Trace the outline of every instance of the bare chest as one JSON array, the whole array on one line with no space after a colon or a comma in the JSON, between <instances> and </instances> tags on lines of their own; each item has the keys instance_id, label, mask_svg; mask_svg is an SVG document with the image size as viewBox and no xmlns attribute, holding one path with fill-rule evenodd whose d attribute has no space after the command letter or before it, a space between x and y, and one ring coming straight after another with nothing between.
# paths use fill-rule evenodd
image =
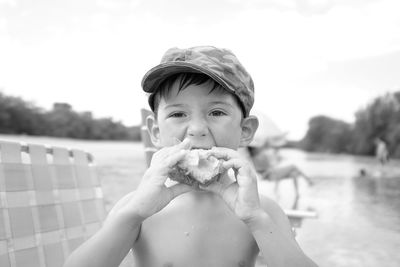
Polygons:
<instances>
[{"instance_id":1,"label":"bare chest","mask_svg":"<svg viewBox=\"0 0 400 267\"><path fill-rule=\"evenodd\" d=\"M134 247L134 257L138 266L161 266L167 267L192 266L216 266L220 267L227 266L254 266L254 262L258 252L258 248L251 234L247 228L229 209L220 199L203 193L181 196L160 212L143 222L139 237Z\"/></svg>"}]
</instances>

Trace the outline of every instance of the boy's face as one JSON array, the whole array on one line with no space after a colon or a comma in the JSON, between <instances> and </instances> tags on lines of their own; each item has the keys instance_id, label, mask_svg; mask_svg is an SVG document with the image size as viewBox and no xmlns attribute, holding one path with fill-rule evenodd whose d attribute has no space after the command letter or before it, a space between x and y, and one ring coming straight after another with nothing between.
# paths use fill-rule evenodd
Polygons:
<instances>
[{"instance_id":1,"label":"boy's face","mask_svg":"<svg viewBox=\"0 0 400 267\"><path fill-rule=\"evenodd\" d=\"M212 83L206 83L199 85L190 85L183 90L178 91L178 81L172 87L166 97L162 97L158 107L157 119L152 122L148 126L150 130L153 142L156 146L161 147L170 146L176 144L176 139L182 140L186 138L190 139L193 148L199 148L208 149L214 146L224 147L235 149L242 145L247 145L251 140L258 125L258 120L254 117L242 118L242 112L236 100L233 95L221 89L210 92Z\"/></svg>"}]
</instances>

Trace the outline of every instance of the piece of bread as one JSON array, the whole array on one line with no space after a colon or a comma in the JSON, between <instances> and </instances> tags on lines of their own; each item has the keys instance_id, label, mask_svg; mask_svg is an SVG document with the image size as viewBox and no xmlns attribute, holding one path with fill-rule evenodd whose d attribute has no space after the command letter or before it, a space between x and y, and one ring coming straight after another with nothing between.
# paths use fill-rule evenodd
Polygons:
<instances>
[{"instance_id":1,"label":"piece of bread","mask_svg":"<svg viewBox=\"0 0 400 267\"><path fill-rule=\"evenodd\" d=\"M186 157L177 164L169 173L170 179L183 183L190 185L200 184L204 186L207 186L216 180L218 180L221 173L223 171L222 166L222 161L217 159L213 156L207 156L207 150L203 149L193 149L188 153Z\"/></svg>"}]
</instances>

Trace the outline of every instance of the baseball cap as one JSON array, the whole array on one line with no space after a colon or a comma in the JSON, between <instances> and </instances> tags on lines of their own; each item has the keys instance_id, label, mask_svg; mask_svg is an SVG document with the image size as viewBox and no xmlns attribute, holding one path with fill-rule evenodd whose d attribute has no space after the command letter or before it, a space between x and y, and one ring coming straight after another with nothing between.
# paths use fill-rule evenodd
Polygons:
<instances>
[{"instance_id":1,"label":"baseball cap","mask_svg":"<svg viewBox=\"0 0 400 267\"><path fill-rule=\"evenodd\" d=\"M175 48L168 49L161 60L161 63L148 71L144 76L142 82L142 87L145 92L150 93L149 100L149 104L152 110L154 110L154 94L158 89L161 83L170 76L177 73L202 73L208 76L228 91L232 93L238 98L244 112L245 116L248 116L253 105L254 101L254 84L252 78L234 54L230 50L222 48L218 48L211 46L197 46L185 49Z\"/></svg>"}]
</instances>

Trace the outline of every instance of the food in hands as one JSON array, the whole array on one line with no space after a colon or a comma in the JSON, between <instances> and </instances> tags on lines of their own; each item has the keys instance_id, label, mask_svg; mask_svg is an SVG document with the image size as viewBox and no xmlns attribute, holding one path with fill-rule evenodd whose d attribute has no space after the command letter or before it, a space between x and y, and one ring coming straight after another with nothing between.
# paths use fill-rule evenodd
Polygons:
<instances>
[{"instance_id":1,"label":"food in hands","mask_svg":"<svg viewBox=\"0 0 400 267\"><path fill-rule=\"evenodd\" d=\"M169 173L170 179L186 184L191 185L191 186L201 184L199 185L207 186L213 182L219 179L220 175L223 171L222 165L222 161L211 155L208 155L207 150L203 149L194 149L189 151L185 158L178 163Z\"/></svg>"}]
</instances>

